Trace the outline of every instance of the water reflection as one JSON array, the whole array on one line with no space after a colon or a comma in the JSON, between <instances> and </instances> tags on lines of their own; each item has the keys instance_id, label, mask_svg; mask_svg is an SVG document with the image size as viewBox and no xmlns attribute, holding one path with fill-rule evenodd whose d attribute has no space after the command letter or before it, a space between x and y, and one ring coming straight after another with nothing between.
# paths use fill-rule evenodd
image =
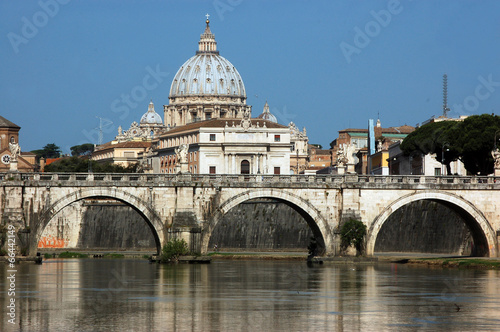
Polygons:
<instances>
[{"instance_id":1,"label":"water reflection","mask_svg":"<svg viewBox=\"0 0 500 332\"><path fill-rule=\"evenodd\" d=\"M101 331L108 330L131 331L289 331L361 330L365 331L430 329L451 330L500 330L498 315L500 307L500 271L428 269L401 265L380 264L376 265L328 265L308 267L303 262L235 261L216 261L209 265L157 265L138 260L89 260L51 260L40 266L28 264L18 266L17 293L17 325L14 329L5 318L0 322L1 331ZM0 300L5 309L8 302L7 292L3 290ZM0 272L2 282L5 287L6 274L5 269Z\"/></svg>"}]
</instances>

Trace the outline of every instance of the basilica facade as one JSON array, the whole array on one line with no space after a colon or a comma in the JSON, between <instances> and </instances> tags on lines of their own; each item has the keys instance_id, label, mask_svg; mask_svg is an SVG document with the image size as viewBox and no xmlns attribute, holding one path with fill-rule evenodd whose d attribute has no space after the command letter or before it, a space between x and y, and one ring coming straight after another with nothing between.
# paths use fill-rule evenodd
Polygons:
<instances>
[{"instance_id":1,"label":"basilica facade","mask_svg":"<svg viewBox=\"0 0 500 332\"><path fill-rule=\"evenodd\" d=\"M100 161L120 162L125 165L140 161L142 170L154 173L165 173L190 172L196 174L284 174L297 173L307 167L308 153L308 140L305 130L301 131L292 122L287 126L279 124L275 116L270 112L267 100L262 113L258 118L251 118L252 107L246 103L247 97L243 80L236 68L226 59L219 54L214 34L210 31L210 23L207 18L205 29L199 40L197 52L180 67L172 81L168 98L169 104L163 106L164 120L155 112L152 101L139 123L134 122L128 130L118 129L118 134L113 141L97 147L91 158ZM179 168L182 162L184 169Z\"/></svg>"}]
</instances>

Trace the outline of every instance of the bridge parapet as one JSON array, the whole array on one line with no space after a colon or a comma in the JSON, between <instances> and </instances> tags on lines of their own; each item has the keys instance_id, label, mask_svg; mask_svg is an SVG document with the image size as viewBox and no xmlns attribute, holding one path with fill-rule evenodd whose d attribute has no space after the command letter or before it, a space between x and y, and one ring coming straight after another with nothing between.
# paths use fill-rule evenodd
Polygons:
<instances>
[{"instance_id":1,"label":"bridge parapet","mask_svg":"<svg viewBox=\"0 0 500 332\"><path fill-rule=\"evenodd\" d=\"M388 176L347 174L341 175L254 175L212 174L148 174L126 173L0 173L0 186L16 185L43 186L116 186L124 187L129 186L218 186L241 187L318 188L396 188L401 186L418 189L433 188L437 186L444 188L453 188L500 189L500 176L467 176L463 177L457 176L392 175Z\"/></svg>"}]
</instances>

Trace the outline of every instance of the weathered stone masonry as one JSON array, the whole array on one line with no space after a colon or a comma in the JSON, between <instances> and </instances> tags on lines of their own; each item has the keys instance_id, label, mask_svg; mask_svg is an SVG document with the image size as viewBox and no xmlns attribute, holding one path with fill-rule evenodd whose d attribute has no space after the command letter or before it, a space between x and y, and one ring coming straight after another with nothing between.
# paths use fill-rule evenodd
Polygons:
<instances>
[{"instance_id":1,"label":"weathered stone masonry","mask_svg":"<svg viewBox=\"0 0 500 332\"><path fill-rule=\"evenodd\" d=\"M432 177L410 176L367 176L347 175L343 176L237 175L143 174L61 174L11 173L0 175L0 197L2 226L14 224L19 233L18 252L35 254L44 229L57 212L73 202L89 198L112 198L131 206L141 214L153 232L158 251L171 236L185 237L192 249L207 250L212 231L225 214L232 208L251 199L270 198L284 202L293 207L305 218L326 255L337 255L339 245L338 232L340 224L352 217L362 220L368 227L366 243L367 254L372 256L379 230L391 214L399 208L415 201L428 200L445 204L463 217L471 230L471 234L480 250L477 255L497 257L498 236L500 228L500 177Z\"/></svg>"}]
</instances>

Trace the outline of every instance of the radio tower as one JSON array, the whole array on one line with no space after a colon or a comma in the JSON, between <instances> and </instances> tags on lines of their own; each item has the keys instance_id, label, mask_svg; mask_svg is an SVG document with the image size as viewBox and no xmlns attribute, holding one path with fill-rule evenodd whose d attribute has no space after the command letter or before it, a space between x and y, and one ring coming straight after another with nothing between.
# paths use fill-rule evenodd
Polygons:
<instances>
[{"instance_id":1,"label":"radio tower","mask_svg":"<svg viewBox=\"0 0 500 332\"><path fill-rule=\"evenodd\" d=\"M450 110L450 108L448 108L447 101L447 76L445 73L443 76L443 117L446 118L447 118L447 114Z\"/></svg>"},{"instance_id":2,"label":"radio tower","mask_svg":"<svg viewBox=\"0 0 500 332\"><path fill-rule=\"evenodd\" d=\"M98 143L97 145L102 145L103 137L103 128L107 127L113 124L113 122L107 119L101 118L103 117L95 116L100 120L99 122L99 126L100 127L94 128L99 130Z\"/></svg>"}]
</instances>

